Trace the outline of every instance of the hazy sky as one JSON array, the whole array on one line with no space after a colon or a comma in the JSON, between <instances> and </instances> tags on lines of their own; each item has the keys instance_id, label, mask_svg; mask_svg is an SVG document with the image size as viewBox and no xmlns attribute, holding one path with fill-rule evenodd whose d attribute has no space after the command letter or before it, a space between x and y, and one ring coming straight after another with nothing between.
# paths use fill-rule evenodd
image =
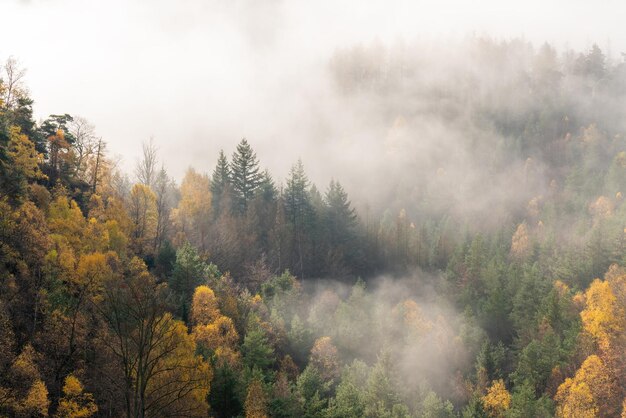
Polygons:
<instances>
[{"instance_id":1,"label":"hazy sky","mask_svg":"<svg viewBox=\"0 0 626 418\"><path fill-rule=\"evenodd\" d=\"M331 93L325 75L328 58L337 47L376 40L389 43L419 39L456 39L472 34L506 37L520 36L535 42L549 41L559 47L585 48L596 41L605 49L609 44L613 56L626 49L625 6L620 1L518 1L463 1L459 0L393 1L169 0L28 0L0 0L0 61L12 55L28 70L26 82L35 101L35 112L38 119L55 112L86 116L108 143L111 153L123 155L126 167L132 167L140 149L140 143L153 135L170 172L179 179L188 164L206 172L211 171L221 146L230 154L241 137L247 137L257 150L261 161L281 178L299 155L307 165L307 157L317 138L309 132L324 128L317 126L320 112L333 117L333 109L319 107ZM313 168L313 178L335 175ZM342 132L328 131L329 141Z\"/></svg>"}]
</instances>

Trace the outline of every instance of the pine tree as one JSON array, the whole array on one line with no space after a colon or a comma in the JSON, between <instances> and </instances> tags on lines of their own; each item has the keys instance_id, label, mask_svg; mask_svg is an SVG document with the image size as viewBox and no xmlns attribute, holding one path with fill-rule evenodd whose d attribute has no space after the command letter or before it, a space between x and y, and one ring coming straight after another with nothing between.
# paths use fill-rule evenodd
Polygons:
<instances>
[{"instance_id":1,"label":"pine tree","mask_svg":"<svg viewBox=\"0 0 626 418\"><path fill-rule=\"evenodd\" d=\"M290 169L290 174L284 196L287 219L292 225L293 231L293 251L294 257L292 264L299 272L302 278L304 275L304 257L303 250L305 235L307 224L311 217L312 211L309 191L309 181L304 171L304 167L300 158L297 163Z\"/></svg>"},{"instance_id":2,"label":"pine tree","mask_svg":"<svg viewBox=\"0 0 626 418\"><path fill-rule=\"evenodd\" d=\"M230 166L222 149L220 151L216 167L212 175L211 184L211 190L213 197L213 204L214 216L218 218L221 208L223 195L230 190L231 176Z\"/></svg>"},{"instance_id":3,"label":"pine tree","mask_svg":"<svg viewBox=\"0 0 626 418\"><path fill-rule=\"evenodd\" d=\"M259 187L262 176L259 170L259 164L255 153L244 137L239 144L232 158L231 173L232 184L234 196L234 210L241 214L245 213L250 202L254 197Z\"/></svg>"}]
</instances>

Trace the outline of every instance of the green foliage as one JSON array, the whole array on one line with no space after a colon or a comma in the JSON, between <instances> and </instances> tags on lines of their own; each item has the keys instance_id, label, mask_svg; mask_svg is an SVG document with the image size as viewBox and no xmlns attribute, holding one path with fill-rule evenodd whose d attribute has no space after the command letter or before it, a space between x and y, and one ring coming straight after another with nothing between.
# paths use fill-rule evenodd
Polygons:
<instances>
[{"instance_id":1,"label":"green foliage","mask_svg":"<svg viewBox=\"0 0 626 418\"><path fill-rule=\"evenodd\" d=\"M273 349L269 342L265 332L260 328L256 327L247 331L241 348L244 365L247 367L252 368L256 367L264 371L274 364L275 360L275 354Z\"/></svg>"},{"instance_id":2,"label":"green foliage","mask_svg":"<svg viewBox=\"0 0 626 418\"><path fill-rule=\"evenodd\" d=\"M261 182L262 176L259 170L259 164L255 153L245 138L237 145L237 148L233 155L230 170L230 177L232 184L234 198L233 202L235 211L242 214L246 212L247 208L257 192ZM218 181L223 181L226 174L224 167L219 167L220 172Z\"/></svg>"}]
</instances>

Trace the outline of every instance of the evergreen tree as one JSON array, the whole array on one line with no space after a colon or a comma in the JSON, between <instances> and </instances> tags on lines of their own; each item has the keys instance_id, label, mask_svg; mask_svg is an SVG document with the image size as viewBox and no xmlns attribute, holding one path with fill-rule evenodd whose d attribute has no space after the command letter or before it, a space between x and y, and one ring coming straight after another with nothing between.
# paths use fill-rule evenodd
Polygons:
<instances>
[{"instance_id":1,"label":"evergreen tree","mask_svg":"<svg viewBox=\"0 0 626 418\"><path fill-rule=\"evenodd\" d=\"M211 179L211 189L213 200L213 209L214 217L218 218L220 211L221 213L223 199L222 198L224 194L229 192L231 181L231 175L230 166L222 149L220 151L217 163Z\"/></svg>"},{"instance_id":2,"label":"evergreen tree","mask_svg":"<svg viewBox=\"0 0 626 418\"><path fill-rule=\"evenodd\" d=\"M291 224L292 230L292 259L291 264L294 268L293 270L300 273L300 277L304 276L305 267L304 262L305 258L306 234L309 228L312 215L312 208L309 191L309 181L305 173L301 158L291 169L284 196L287 219Z\"/></svg>"},{"instance_id":3,"label":"evergreen tree","mask_svg":"<svg viewBox=\"0 0 626 418\"><path fill-rule=\"evenodd\" d=\"M333 180L332 179L324 198L326 204L324 217L328 248L326 264L331 274L341 274L350 261L354 261L358 244L355 240L356 236L355 231L357 224L357 219L355 211L352 207L347 195L340 183Z\"/></svg>"},{"instance_id":4,"label":"evergreen tree","mask_svg":"<svg viewBox=\"0 0 626 418\"><path fill-rule=\"evenodd\" d=\"M235 212L242 214L245 213L251 200L253 199L261 183L262 175L259 171L259 164L255 153L244 137L238 145L232 158L231 171L231 176L234 198L233 202Z\"/></svg>"}]
</instances>

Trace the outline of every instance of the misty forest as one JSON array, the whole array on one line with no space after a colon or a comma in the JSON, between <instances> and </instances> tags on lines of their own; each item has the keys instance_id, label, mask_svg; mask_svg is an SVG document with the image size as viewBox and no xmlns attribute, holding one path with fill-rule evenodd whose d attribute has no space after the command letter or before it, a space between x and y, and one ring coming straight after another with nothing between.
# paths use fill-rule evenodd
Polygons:
<instances>
[{"instance_id":1,"label":"misty forest","mask_svg":"<svg viewBox=\"0 0 626 418\"><path fill-rule=\"evenodd\" d=\"M37 99L28 86L30 71L17 54L3 57L0 93L0 417L443 417L626 417L626 59L592 42L585 48L563 48L523 39L471 36L457 42L362 42L335 47L324 63L327 113L292 130L289 141L295 144L313 130L319 139L293 159L281 155L281 145L256 147L255 132L248 129L233 137L206 136L201 141L220 144L214 153L203 155L178 178L168 167L175 153L167 152L148 134L126 145L132 164L123 164L87 114L60 109L46 117L37 117ZM325 120L334 113L347 136L357 124L367 133L340 139ZM265 157L285 171L267 169Z\"/></svg>"}]
</instances>

